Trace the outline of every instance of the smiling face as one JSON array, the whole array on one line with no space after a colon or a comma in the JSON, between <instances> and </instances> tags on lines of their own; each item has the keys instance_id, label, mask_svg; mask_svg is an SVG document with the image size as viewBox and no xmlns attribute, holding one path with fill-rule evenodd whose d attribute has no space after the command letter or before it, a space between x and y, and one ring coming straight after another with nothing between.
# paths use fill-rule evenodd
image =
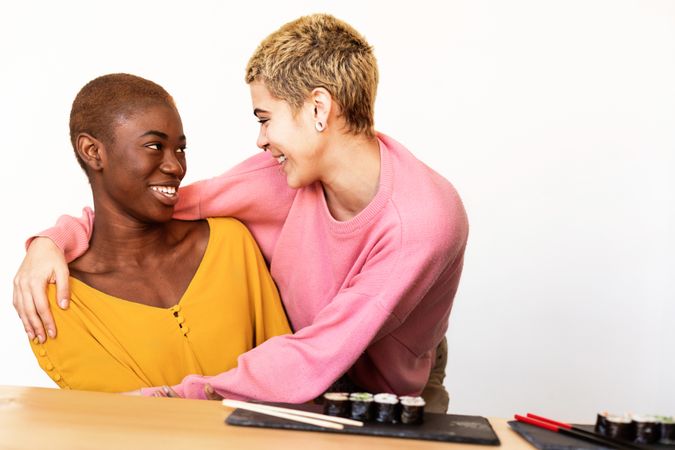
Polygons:
<instances>
[{"instance_id":1,"label":"smiling face","mask_svg":"<svg viewBox=\"0 0 675 450\"><path fill-rule=\"evenodd\" d=\"M185 174L186 162L185 153L186 141L180 117L176 109L170 105L156 104L152 106L143 107L118 119L114 129L114 136L111 142L104 145L104 150L101 154L101 167L97 180L93 183L97 210L101 207L128 215L144 223L166 222L171 219L175 205L178 200L178 187Z\"/></svg>"},{"instance_id":2,"label":"smiling face","mask_svg":"<svg viewBox=\"0 0 675 450\"><path fill-rule=\"evenodd\" d=\"M278 160L291 188L301 188L321 179L321 161L323 154L316 130L312 103L306 102L295 115L288 102L273 97L263 82L254 81L250 84L251 96L255 115L260 123L260 129L257 141L258 147L269 152L271 156Z\"/></svg>"}]
</instances>

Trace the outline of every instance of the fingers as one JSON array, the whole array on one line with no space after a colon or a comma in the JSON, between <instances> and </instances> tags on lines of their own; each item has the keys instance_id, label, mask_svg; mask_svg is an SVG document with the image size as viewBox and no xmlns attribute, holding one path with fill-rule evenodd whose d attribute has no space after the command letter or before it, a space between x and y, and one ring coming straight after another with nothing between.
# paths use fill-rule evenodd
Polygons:
<instances>
[{"instance_id":1,"label":"fingers","mask_svg":"<svg viewBox=\"0 0 675 450\"><path fill-rule=\"evenodd\" d=\"M50 338L54 338L56 335L56 327L51 313L48 299L46 294L45 287L42 283L43 282L35 281L31 287L32 303L33 304L40 323L45 329L47 334Z\"/></svg>"},{"instance_id":2,"label":"fingers","mask_svg":"<svg viewBox=\"0 0 675 450\"><path fill-rule=\"evenodd\" d=\"M60 308L64 310L68 308L69 304L70 295L69 290L69 272L67 266L57 266L54 271L54 275L55 279L56 287L57 302Z\"/></svg>"},{"instance_id":3,"label":"fingers","mask_svg":"<svg viewBox=\"0 0 675 450\"><path fill-rule=\"evenodd\" d=\"M204 388L204 392L207 399L210 400L221 400L224 398L221 396L217 393L215 391L211 385L207 383Z\"/></svg>"},{"instance_id":4,"label":"fingers","mask_svg":"<svg viewBox=\"0 0 675 450\"><path fill-rule=\"evenodd\" d=\"M150 395L156 397L181 398L171 387L170 387L165 385L155 391ZM208 400L222 400L223 397L216 393L212 386L206 383L204 390L205 395Z\"/></svg>"},{"instance_id":5,"label":"fingers","mask_svg":"<svg viewBox=\"0 0 675 450\"><path fill-rule=\"evenodd\" d=\"M33 331L33 332L39 343L44 343L46 339L46 334L41 321L37 312L32 298L26 298L24 295L23 302L23 312L26 317L29 324Z\"/></svg>"},{"instance_id":6,"label":"fingers","mask_svg":"<svg viewBox=\"0 0 675 450\"><path fill-rule=\"evenodd\" d=\"M161 390L167 397L174 398L182 398L170 387L165 385L164 387L163 385Z\"/></svg>"},{"instance_id":7,"label":"fingers","mask_svg":"<svg viewBox=\"0 0 675 450\"><path fill-rule=\"evenodd\" d=\"M31 340L37 338L40 343L44 342L48 336L52 338L56 336L56 327L46 293L46 285L51 282L57 282L57 300L69 299L68 268L61 250L48 238L36 238L32 242L14 279L13 304L24 325L24 329Z\"/></svg>"},{"instance_id":8,"label":"fingers","mask_svg":"<svg viewBox=\"0 0 675 450\"><path fill-rule=\"evenodd\" d=\"M164 385L165 386L161 386L161 388L157 389L150 394L150 396L154 397L173 398L181 398L171 387Z\"/></svg>"},{"instance_id":9,"label":"fingers","mask_svg":"<svg viewBox=\"0 0 675 450\"><path fill-rule=\"evenodd\" d=\"M134 396L141 396L142 394L141 389L138 389L136 390L124 392L120 393L123 395Z\"/></svg>"},{"instance_id":10,"label":"fingers","mask_svg":"<svg viewBox=\"0 0 675 450\"><path fill-rule=\"evenodd\" d=\"M35 338L35 333L31 324L27 316L24 311L21 291L18 286L18 282L15 277L14 283L13 296L13 305L23 324L26 333L28 337L31 341Z\"/></svg>"},{"instance_id":11,"label":"fingers","mask_svg":"<svg viewBox=\"0 0 675 450\"><path fill-rule=\"evenodd\" d=\"M37 337L39 343L43 343L46 338L45 330L35 307L31 287L24 278L17 274L14 281L14 293L13 297L15 302L15 308L24 324L24 328L31 340Z\"/></svg>"}]
</instances>

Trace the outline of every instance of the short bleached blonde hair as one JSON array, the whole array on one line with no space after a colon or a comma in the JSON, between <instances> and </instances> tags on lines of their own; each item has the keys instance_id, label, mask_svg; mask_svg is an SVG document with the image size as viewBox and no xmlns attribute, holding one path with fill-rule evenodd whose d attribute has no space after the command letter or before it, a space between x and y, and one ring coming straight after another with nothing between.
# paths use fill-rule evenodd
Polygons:
<instances>
[{"instance_id":1,"label":"short bleached blonde hair","mask_svg":"<svg viewBox=\"0 0 675 450\"><path fill-rule=\"evenodd\" d=\"M294 112L298 112L314 88L322 87L326 89L340 108L341 116L345 119L349 132L374 136L374 106L378 81L378 68L372 48L361 34L348 24L328 14L315 14L302 17L286 24L263 40L250 59L246 68L246 83L257 81L263 82L272 95L289 103Z\"/></svg>"}]
</instances>

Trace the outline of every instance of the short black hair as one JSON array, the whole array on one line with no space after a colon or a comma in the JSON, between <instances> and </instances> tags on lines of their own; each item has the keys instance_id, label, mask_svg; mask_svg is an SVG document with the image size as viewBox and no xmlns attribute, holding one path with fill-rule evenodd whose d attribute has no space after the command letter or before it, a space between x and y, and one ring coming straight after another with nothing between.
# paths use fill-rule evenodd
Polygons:
<instances>
[{"instance_id":1,"label":"short black hair","mask_svg":"<svg viewBox=\"0 0 675 450\"><path fill-rule=\"evenodd\" d=\"M107 144L113 144L115 125L120 118L131 116L137 109L159 104L164 104L175 108L174 100L164 88L149 80L134 75L123 73L115 73L101 76L87 83L79 92L73 102L70 115L70 137L78 162L86 174L86 165L77 152L77 137L82 133L87 133Z\"/></svg>"}]
</instances>

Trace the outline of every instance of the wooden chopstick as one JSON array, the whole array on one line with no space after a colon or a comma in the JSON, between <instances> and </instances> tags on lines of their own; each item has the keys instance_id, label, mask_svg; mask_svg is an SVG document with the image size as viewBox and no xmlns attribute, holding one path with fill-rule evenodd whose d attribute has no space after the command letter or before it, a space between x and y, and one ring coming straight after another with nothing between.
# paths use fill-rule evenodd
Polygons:
<instances>
[{"instance_id":1,"label":"wooden chopstick","mask_svg":"<svg viewBox=\"0 0 675 450\"><path fill-rule=\"evenodd\" d=\"M288 408L240 401L228 399L223 399L222 404L227 407L243 409L268 415L324 427L336 429L344 429L344 425L363 426L363 422L345 418L325 415Z\"/></svg>"},{"instance_id":2,"label":"wooden chopstick","mask_svg":"<svg viewBox=\"0 0 675 450\"><path fill-rule=\"evenodd\" d=\"M233 400L223 399L223 405L229 407L243 409L267 415L281 418L293 421L300 422L322 427L336 429L340 430L344 429L344 425L337 423L313 418L305 417L294 414L287 413L271 410L263 405L255 404L240 404Z\"/></svg>"},{"instance_id":3,"label":"wooden chopstick","mask_svg":"<svg viewBox=\"0 0 675 450\"><path fill-rule=\"evenodd\" d=\"M515 419L519 421L545 429L563 434L600 445L612 448L616 448L623 449L627 448L632 449L642 449L645 447L640 447L625 441L620 441L598 434L585 430L569 428L559 425L558 422L554 423L547 421L539 420L532 417L527 417L516 414Z\"/></svg>"},{"instance_id":4,"label":"wooden chopstick","mask_svg":"<svg viewBox=\"0 0 675 450\"><path fill-rule=\"evenodd\" d=\"M253 403L235 400L228 400L228 404L238 405L234 407L242 407L250 405L278 412L290 414L322 420L355 426L362 426L365 424L361 421L340 417L327 415L305 411L294 409L262 404L257 403ZM222 403L225 404L225 399Z\"/></svg>"}]
</instances>

